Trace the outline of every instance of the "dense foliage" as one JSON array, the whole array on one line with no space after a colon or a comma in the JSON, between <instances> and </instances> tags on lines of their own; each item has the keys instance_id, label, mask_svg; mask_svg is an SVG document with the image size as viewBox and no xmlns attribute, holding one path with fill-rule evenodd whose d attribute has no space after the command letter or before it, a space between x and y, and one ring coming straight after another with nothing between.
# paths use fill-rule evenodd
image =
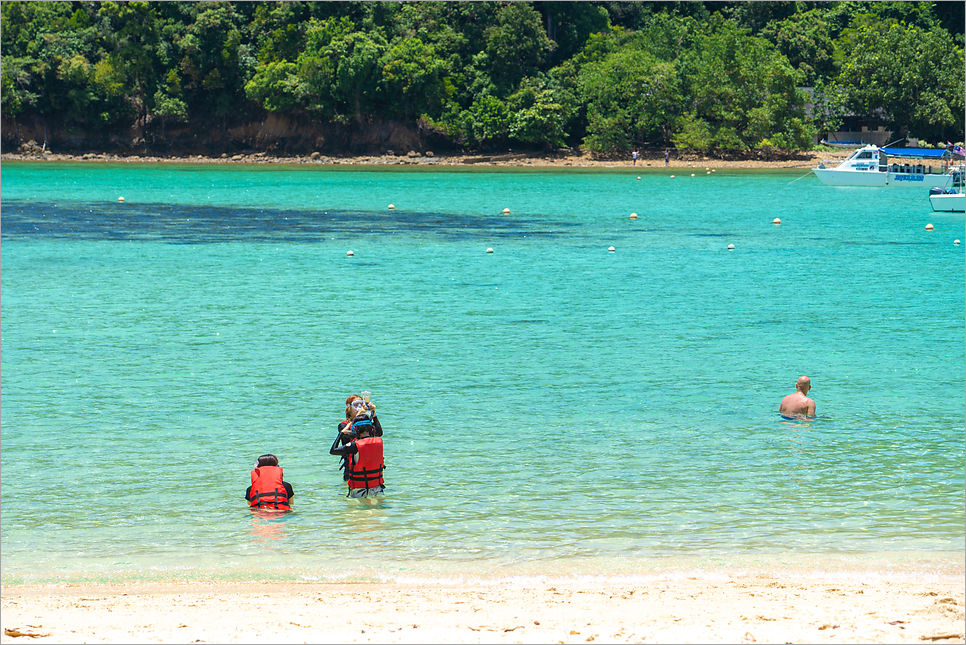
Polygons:
<instances>
[{"instance_id":1,"label":"dense foliage","mask_svg":"<svg viewBox=\"0 0 966 645\"><path fill-rule=\"evenodd\" d=\"M32 115L76 132L139 126L145 135L163 139L170 124L226 125L257 120L271 111L351 127L387 121L433 130L467 147L580 145L604 154L650 144L701 151L744 152L767 147L790 151L811 147L815 133L836 128L847 115L856 115L900 132L934 141L963 140L964 100L963 3L910 2L142 2L2 2L1 112L6 120Z\"/></svg>"}]
</instances>

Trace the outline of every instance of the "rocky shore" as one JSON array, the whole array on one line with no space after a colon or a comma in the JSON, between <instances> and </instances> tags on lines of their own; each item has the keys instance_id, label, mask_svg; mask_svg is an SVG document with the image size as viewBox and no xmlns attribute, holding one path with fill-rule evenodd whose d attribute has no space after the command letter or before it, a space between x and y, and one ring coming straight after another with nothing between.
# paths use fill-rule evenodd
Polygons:
<instances>
[{"instance_id":1,"label":"rocky shore","mask_svg":"<svg viewBox=\"0 0 966 645\"><path fill-rule=\"evenodd\" d=\"M598 159L580 151L560 151L553 153L516 153L463 155L424 153L414 151L402 152L389 151L381 155L343 156L327 156L315 151L309 155L282 156L264 152L251 152L243 154L212 156L196 155L176 156L126 155L90 152L81 154L67 154L26 144L16 153L0 154L0 161L105 162L116 163L237 164L340 165L387 166L394 165L439 166L499 166L544 167L664 168L663 154L642 154L635 165L631 160ZM778 159L765 158L729 160L696 155L683 155L671 157L667 167L673 169L701 168L712 169L742 168L747 169L790 168L806 169L814 166L818 159L844 158L849 151L815 151Z\"/></svg>"}]
</instances>

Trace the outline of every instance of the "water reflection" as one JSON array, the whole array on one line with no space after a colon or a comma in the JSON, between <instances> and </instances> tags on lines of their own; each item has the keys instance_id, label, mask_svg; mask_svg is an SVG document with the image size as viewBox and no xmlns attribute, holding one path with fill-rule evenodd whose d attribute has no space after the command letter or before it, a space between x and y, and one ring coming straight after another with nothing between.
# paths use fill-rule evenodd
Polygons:
<instances>
[{"instance_id":1,"label":"water reflection","mask_svg":"<svg viewBox=\"0 0 966 645\"><path fill-rule=\"evenodd\" d=\"M285 537L285 524L288 517L292 514L292 510L270 509L261 509L249 508L251 516L250 533L258 543L271 544L280 541Z\"/></svg>"},{"instance_id":2,"label":"water reflection","mask_svg":"<svg viewBox=\"0 0 966 645\"><path fill-rule=\"evenodd\" d=\"M345 498L346 510L344 515L346 527L349 533L345 538L362 543L367 543L380 539L380 534L387 529L386 524L387 518L386 511L388 507L383 496L371 498L359 498L355 499Z\"/></svg>"}]
</instances>

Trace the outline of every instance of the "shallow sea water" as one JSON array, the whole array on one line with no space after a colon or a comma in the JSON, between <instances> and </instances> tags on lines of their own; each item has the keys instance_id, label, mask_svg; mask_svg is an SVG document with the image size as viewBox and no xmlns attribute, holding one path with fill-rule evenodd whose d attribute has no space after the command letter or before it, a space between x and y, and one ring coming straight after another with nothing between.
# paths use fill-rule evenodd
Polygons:
<instances>
[{"instance_id":1,"label":"shallow sea water","mask_svg":"<svg viewBox=\"0 0 966 645\"><path fill-rule=\"evenodd\" d=\"M735 568L910 575L962 572L964 544L964 286L964 216L932 213L923 191L825 187L801 172L721 172L671 179L665 170L473 170L7 163L2 190L2 583L78 580L514 580L719 574ZM387 497L376 506L346 500L337 458L327 455L346 395L369 389L385 430ZM243 498L253 460L264 451L276 453L296 491L294 513L253 516ZM819 419L790 424L775 413L801 373L811 376Z\"/></svg>"}]
</instances>

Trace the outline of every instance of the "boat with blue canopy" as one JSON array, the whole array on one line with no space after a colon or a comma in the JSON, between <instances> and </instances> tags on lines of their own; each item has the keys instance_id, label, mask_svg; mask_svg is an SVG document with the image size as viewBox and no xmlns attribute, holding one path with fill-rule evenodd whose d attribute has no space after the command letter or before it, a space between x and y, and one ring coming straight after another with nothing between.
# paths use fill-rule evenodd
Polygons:
<instances>
[{"instance_id":1,"label":"boat with blue canopy","mask_svg":"<svg viewBox=\"0 0 966 645\"><path fill-rule=\"evenodd\" d=\"M844 161L820 162L813 172L823 184L833 186L859 186L882 187L889 186L927 188L946 186L950 173L962 170L962 164L954 164L951 152L947 149L880 147L873 145L866 145L850 154Z\"/></svg>"}]
</instances>

